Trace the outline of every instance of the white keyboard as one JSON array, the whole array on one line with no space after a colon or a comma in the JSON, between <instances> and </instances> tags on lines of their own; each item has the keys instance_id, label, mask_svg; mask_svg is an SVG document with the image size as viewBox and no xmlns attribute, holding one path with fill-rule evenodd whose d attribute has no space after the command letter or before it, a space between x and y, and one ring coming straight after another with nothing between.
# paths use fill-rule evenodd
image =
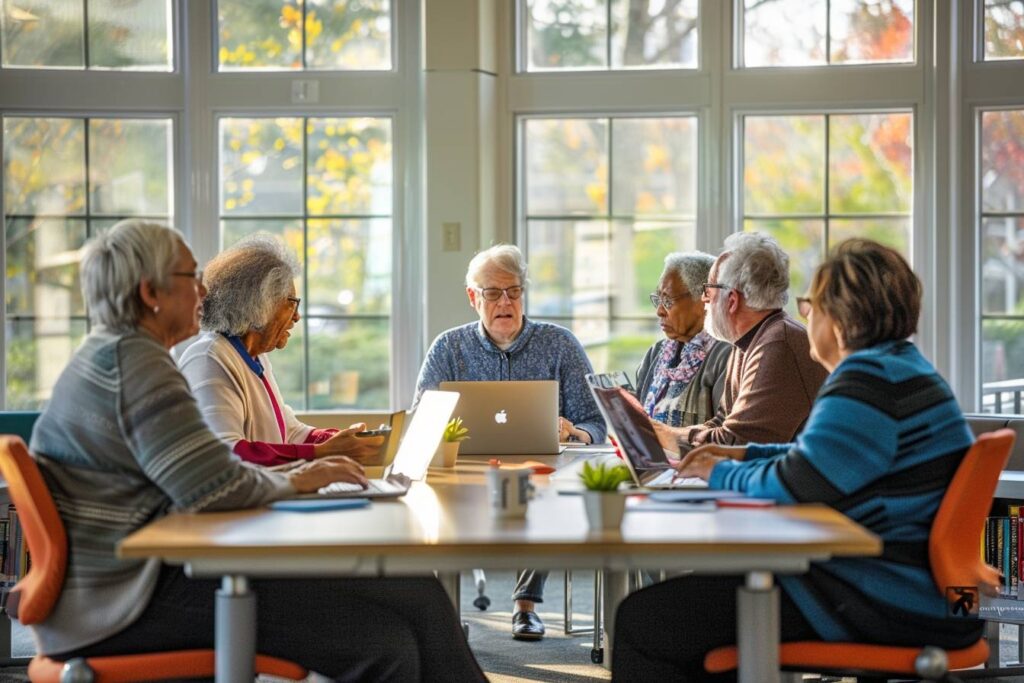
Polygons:
<instances>
[{"instance_id":1,"label":"white keyboard","mask_svg":"<svg viewBox=\"0 0 1024 683\"><path fill-rule=\"evenodd\" d=\"M667 469L663 473L644 484L649 488L707 488L707 483L703 480L697 477L690 477L679 479L672 481L675 471L674 469Z\"/></svg>"},{"instance_id":2,"label":"white keyboard","mask_svg":"<svg viewBox=\"0 0 1024 683\"><path fill-rule=\"evenodd\" d=\"M395 484L382 479L371 479L365 489L359 484L347 482L335 482L317 490L317 494L328 496L337 494L352 493L364 493L373 492L386 494L403 492L406 489Z\"/></svg>"}]
</instances>

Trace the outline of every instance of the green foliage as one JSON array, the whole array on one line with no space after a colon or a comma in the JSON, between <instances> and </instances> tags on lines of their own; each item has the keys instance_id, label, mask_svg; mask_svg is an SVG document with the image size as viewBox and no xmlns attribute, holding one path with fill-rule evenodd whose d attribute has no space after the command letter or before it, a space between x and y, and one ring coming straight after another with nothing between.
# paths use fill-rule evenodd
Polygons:
<instances>
[{"instance_id":1,"label":"green foliage","mask_svg":"<svg viewBox=\"0 0 1024 683\"><path fill-rule=\"evenodd\" d=\"M443 440L446 442L460 442L470 438L468 428L464 427L461 417L456 417L451 420L447 424L443 434Z\"/></svg>"},{"instance_id":2,"label":"green foliage","mask_svg":"<svg viewBox=\"0 0 1024 683\"><path fill-rule=\"evenodd\" d=\"M629 470L623 465L619 464L608 466L603 463L593 467L590 462L585 462L579 476L587 490L608 492L617 490L620 484L630 479Z\"/></svg>"}]
</instances>

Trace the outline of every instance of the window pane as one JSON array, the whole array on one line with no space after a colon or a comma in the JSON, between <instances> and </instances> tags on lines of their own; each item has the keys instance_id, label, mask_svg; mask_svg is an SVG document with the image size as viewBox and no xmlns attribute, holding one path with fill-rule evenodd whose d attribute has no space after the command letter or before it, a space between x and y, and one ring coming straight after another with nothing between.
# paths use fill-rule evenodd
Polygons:
<instances>
[{"instance_id":1,"label":"window pane","mask_svg":"<svg viewBox=\"0 0 1024 683\"><path fill-rule=\"evenodd\" d=\"M170 213L173 138L170 120L91 119L89 140L91 211L94 214L138 215L165 215Z\"/></svg>"},{"instance_id":2,"label":"window pane","mask_svg":"<svg viewBox=\"0 0 1024 683\"><path fill-rule=\"evenodd\" d=\"M985 0L984 17L985 59L991 60L1024 58L1024 0Z\"/></svg>"},{"instance_id":3,"label":"window pane","mask_svg":"<svg viewBox=\"0 0 1024 683\"><path fill-rule=\"evenodd\" d=\"M607 119L529 119L524 123L526 176L526 211L528 215L542 215L603 214L607 212L608 198Z\"/></svg>"},{"instance_id":4,"label":"window pane","mask_svg":"<svg viewBox=\"0 0 1024 683\"><path fill-rule=\"evenodd\" d=\"M231 118L220 120L221 180L221 212L230 215L250 215L269 214L302 215L303 176L302 153L303 131L301 118L247 119Z\"/></svg>"},{"instance_id":5,"label":"window pane","mask_svg":"<svg viewBox=\"0 0 1024 683\"><path fill-rule=\"evenodd\" d=\"M306 339L304 321L301 321L290 330L290 336L287 345L282 349L275 350L269 357L274 375L280 389L284 403L294 410L303 410L307 409L304 390L306 379L304 366L305 360L304 344Z\"/></svg>"},{"instance_id":6,"label":"window pane","mask_svg":"<svg viewBox=\"0 0 1024 683\"><path fill-rule=\"evenodd\" d=\"M558 69L602 68L607 66L607 6L605 0L525 0L523 6L527 34L525 51L528 71L534 71Z\"/></svg>"},{"instance_id":7,"label":"window pane","mask_svg":"<svg viewBox=\"0 0 1024 683\"><path fill-rule=\"evenodd\" d=\"M908 113L885 114L834 115L830 117L830 146L829 157L830 179L830 211L836 213L863 213L910 212L912 203L912 115Z\"/></svg>"},{"instance_id":8,"label":"window pane","mask_svg":"<svg viewBox=\"0 0 1024 683\"><path fill-rule=\"evenodd\" d=\"M982 398L982 407L985 412L1021 412L1021 408L1014 404L1015 395L1024 390L1024 320L983 320L982 325L982 349L981 368L983 381Z\"/></svg>"},{"instance_id":9,"label":"window pane","mask_svg":"<svg viewBox=\"0 0 1024 683\"><path fill-rule=\"evenodd\" d=\"M1013 314L1024 315L1024 217L983 218L981 246L982 255L981 270L983 312L987 314Z\"/></svg>"},{"instance_id":10,"label":"window pane","mask_svg":"<svg viewBox=\"0 0 1024 683\"><path fill-rule=\"evenodd\" d=\"M981 137L981 165L982 205L984 211L998 211L1007 212L1024 211L1024 110L983 111Z\"/></svg>"},{"instance_id":11,"label":"window pane","mask_svg":"<svg viewBox=\"0 0 1024 683\"><path fill-rule=\"evenodd\" d=\"M388 314L391 306L391 281L392 225L390 218L373 220L309 220L308 225L308 315Z\"/></svg>"},{"instance_id":12,"label":"window pane","mask_svg":"<svg viewBox=\"0 0 1024 683\"><path fill-rule=\"evenodd\" d=\"M163 71L170 71L172 67L170 46L172 42L170 3L166 0L89 0L88 5L89 30L88 34L90 67Z\"/></svg>"},{"instance_id":13,"label":"window pane","mask_svg":"<svg viewBox=\"0 0 1024 683\"><path fill-rule=\"evenodd\" d=\"M2 3L2 49L4 67L49 67L84 68L84 36L83 3L79 0L21 0L17 2L8 0Z\"/></svg>"},{"instance_id":14,"label":"window pane","mask_svg":"<svg viewBox=\"0 0 1024 683\"><path fill-rule=\"evenodd\" d=\"M614 314L622 316L650 317L653 322L657 320L648 295L657 289L665 258L668 253L695 249L696 231L694 222L668 223L645 221L613 221L611 253L624 256L611 259L611 288L614 298Z\"/></svg>"},{"instance_id":15,"label":"window pane","mask_svg":"<svg viewBox=\"0 0 1024 683\"><path fill-rule=\"evenodd\" d=\"M662 336L652 310L651 320L613 320L610 325L608 337L602 342L591 343L585 346L585 350L596 372L607 372L624 371L632 381L635 381L636 372L648 348Z\"/></svg>"},{"instance_id":16,"label":"window pane","mask_svg":"<svg viewBox=\"0 0 1024 683\"><path fill-rule=\"evenodd\" d=\"M831 63L842 63L913 62L914 26L914 0L831 0Z\"/></svg>"},{"instance_id":17,"label":"window pane","mask_svg":"<svg viewBox=\"0 0 1024 683\"><path fill-rule=\"evenodd\" d=\"M748 67L819 65L826 63L827 4L824 0L744 0L744 65Z\"/></svg>"},{"instance_id":18,"label":"window pane","mask_svg":"<svg viewBox=\"0 0 1024 683\"><path fill-rule=\"evenodd\" d=\"M219 47L219 69L223 71L245 69L302 69L302 0L217 0Z\"/></svg>"},{"instance_id":19,"label":"window pane","mask_svg":"<svg viewBox=\"0 0 1024 683\"><path fill-rule=\"evenodd\" d=\"M391 68L391 17L389 0L306 0L307 14L306 22L307 68L314 69L347 70L378 70Z\"/></svg>"},{"instance_id":20,"label":"window pane","mask_svg":"<svg viewBox=\"0 0 1024 683\"><path fill-rule=\"evenodd\" d=\"M823 116L778 116L756 117L749 116L745 118L744 137L744 213L751 214L821 213L824 209L824 181L825 141Z\"/></svg>"},{"instance_id":21,"label":"window pane","mask_svg":"<svg viewBox=\"0 0 1024 683\"><path fill-rule=\"evenodd\" d=\"M4 209L7 214L33 215L38 214L54 215L81 214L85 213L85 174L84 119L28 118L4 117Z\"/></svg>"},{"instance_id":22,"label":"window pane","mask_svg":"<svg viewBox=\"0 0 1024 683\"><path fill-rule=\"evenodd\" d=\"M55 382L86 334L86 321L62 319L6 320L6 410L39 410L50 396Z\"/></svg>"},{"instance_id":23,"label":"window pane","mask_svg":"<svg viewBox=\"0 0 1024 683\"><path fill-rule=\"evenodd\" d=\"M627 0L612 0L611 67L615 69L628 68L696 68L698 64L698 0L685 0L674 2L639 2Z\"/></svg>"},{"instance_id":24,"label":"window pane","mask_svg":"<svg viewBox=\"0 0 1024 683\"><path fill-rule=\"evenodd\" d=\"M530 282L526 300L530 317L568 317L587 314L605 317L609 314L609 229L607 221L548 221L532 220L527 223L529 252Z\"/></svg>"},{"instance_id":25,"label":"window pane","mask_svg":"<svg viewBox=\"0 0 1024 683\"><path fill-rule=\"evenodd\" d=\"M368 214L391 215L393 198L391 123L389 119L377 118L310 119L307 124L308 148L308 185L307 209L310 215Z\"/></svg>"},{"instance_id":26,"label":"window pane","mask_svg":"<svg viewBox=\"0 0 1024 683\"><path fill-rule=\"evenodd\" d=\"M390 325L389 320L351 320L321 319L311 317L308 321L310 339L309 348L310 370L310 410L357 407L363 409L385 409L389 403Z\"/></svg>"},{"instance_id":27,"label":"window pane","mask_svg":"<svg viewBox=\"0 0 1024 683\"><path fill-rule=\"evenodd\" d=\"M901 218L887 219L873 218L869 219L831 219L829 223L829 250L844 240L855 237L873 240L890 247L897 251L909 261L911 257L911 227L910 220Z\"/></svg>"},{"instance_id":28,"label":"window pane","mask_svg":"<svg viewBox=\"0 0 1024 683\"><path fill-rule=\"evenodd\" d=\"M612 214L617 215L663 215L692 216L696 214L696 175L697 125L694 117L658 119L614 119L612 125L613 190L612 195Z\"/></svg>"},{"instance_id":29,"label":"window pane","mask_svg":"<svg viewBox=\"0 0 1024 683\"><path fill-rule=\"evenodd\" d=\"M746 231L756 231L768 234L775 238L790 259L790 295L786 310L795 316L795 296L802 296L807 292L814 270L823 260L825 252L824 237L824 225L822 221L801 220L746 220L743 225Z\"/></svg>"},{"instance_id":30,"label":"window pane","mask_svg":"<svg viewBox=\"0 0 1024 683\"><path fill-rule=\"evenodd\" d=\"M85 316L85 311L79 281L79 250L86 240L86 221L76 219L41 218L37 219L7 219L6 224L6 236L7 270L5 296L7 316L31 316L64 317L72 315Z\"/></svg>"}]
</instances>

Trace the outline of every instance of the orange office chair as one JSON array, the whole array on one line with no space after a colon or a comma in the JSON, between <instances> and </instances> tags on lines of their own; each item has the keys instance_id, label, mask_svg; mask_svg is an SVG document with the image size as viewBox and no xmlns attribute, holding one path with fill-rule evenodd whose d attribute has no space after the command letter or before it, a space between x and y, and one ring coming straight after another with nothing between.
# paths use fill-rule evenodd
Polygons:
<instances>
[{"instance_id":1,"label":"orange office chair","mask_svg":"<svg viewBox=\"0 0 1024 683\"><path fill-rule=\"evenodd\" d=\"M49 615L62 589L67 563L67 540L64 527L41 473L21 438L3 434L0 438L0 474L7 483L11 498L17 509L32 560L29 572L10 592L7 602L7 613L25 625L40 623ZM93 683L115 683L203 677L209 678L214 676L214 650L207 649L120 656L111 656L72 660L66 664L38 654L27 668L32 683L59 683L66 673L75 680L89 680L90 670ZM299 681L307 676L306 669L289 661L257 654L255 672Z\"/></svg>"},{"instance_id":2,"label":"orange office chair","mask_svg":"<svg viewBox=\"0 0 1024 683\"><path fill-rule=\"evenodd\" d=\"M998 571L980 559L979 544L1000 474L1005 467L1014 443L1015 433L1009 428L981 435L962 460L940 504L929 537L929 558L937 587L998 585ZM929 679L942 679L949 670L973 667L986 662L989 654L988 642L983 638L966 648L948 651L933 647L901 647L852 643L818 642L793 642L780 644L779 664L788 670L819 672L857 672L866 677L919 676ZM714 649L705 655L704 665L707 672L718 673L734 670L738 664L737 647L729 646Z\"/></svg>"}]
</instances>

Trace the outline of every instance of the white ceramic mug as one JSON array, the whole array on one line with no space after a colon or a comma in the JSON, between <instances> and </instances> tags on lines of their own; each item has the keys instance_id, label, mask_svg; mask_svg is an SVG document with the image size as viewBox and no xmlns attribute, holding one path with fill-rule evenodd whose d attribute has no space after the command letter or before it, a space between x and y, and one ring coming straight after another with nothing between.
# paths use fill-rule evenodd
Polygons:
<instances>
[{"instance_id":1,"label":"white ceramic mug","mask_svg":"<svg viewBox=\"0 0 1024 683\"><path fill-rule=\"evenodd\" d=\"M487 470L487 479L488 491L492 516L500 518L522 518L526 516L527 506L531 491L531 486L529 480L530 470L526 468L508 469L493 465Z\"/></svg>"}]
</instances>

